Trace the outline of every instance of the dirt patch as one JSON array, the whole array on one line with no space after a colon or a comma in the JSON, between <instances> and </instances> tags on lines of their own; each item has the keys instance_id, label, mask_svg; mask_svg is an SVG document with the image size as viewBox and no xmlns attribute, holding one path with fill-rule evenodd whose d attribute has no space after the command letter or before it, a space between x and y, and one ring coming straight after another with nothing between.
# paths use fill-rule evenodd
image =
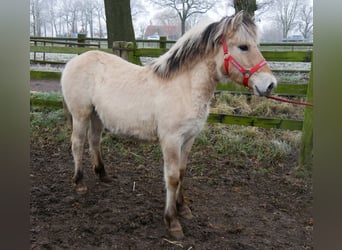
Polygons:
<instances>
[{"instance_id":1,"label":"dirt patch","mask_svg":"<svg viewBox=\"0 0 342 250\"><path fill-rule=\"evenodd\" d=\"M118 138L130 150L128 154L118 154L119 148L104 145L104 160L111 182L105 184L98 181L92 172L89 159L85 158L85 176L89 191L86 195L77 195L71 183L73 164L69 142L50 138L58 138L58 131L53 129L45 137L46 131L42 131L40 137L31 137L30 179L31 183L30 220L31 225L30 236L32 249L209 249L312 249L313 222L312 217L312 186L309 180L295 178L293 172L296 155L291 156L286 163L281 162L272 164L272 171L263 174L247 161L238 163L230 161L229 156L217 156L204 147L195 146L189 160L187 175L185 181L185 195L195 217L191 220L181 220L186 238L179 242L173 242L165 228L162 217L165 197L162 168L162 159L156 156L157 145L145 150L143 155L136 153L141 151L140 142ZM199 172L199 166L203 167Z\"/></svg>"},{"instance_id":2,"label":"dirt patch","mask_svg":"<svg viewBox=\"0 0 342 250\"><path fill-rule=\"evenodd\" d=\"M37 79L36 79L31 79L30 82L30 88L32 91L43 92L54 92L61 93L61 88L60 81L58 80Z\"/></svg>"}]
</instances>

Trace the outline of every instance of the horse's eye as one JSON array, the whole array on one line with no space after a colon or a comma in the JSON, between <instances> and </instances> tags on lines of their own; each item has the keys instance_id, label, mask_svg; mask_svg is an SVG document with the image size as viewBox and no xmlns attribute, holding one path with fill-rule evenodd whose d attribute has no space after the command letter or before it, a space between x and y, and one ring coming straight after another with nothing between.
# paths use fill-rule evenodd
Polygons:
<instances>
[{"instance_id":1,"label":"horse's eye","mask_svg":"<svg viewBox=\"0 0 342 250\"><path fill-rule=\"evenodd\" d=\"M241 45L239 46L238 46L240 50L244 51L248 51L248 46L246 45Z\"/></svg>"}]
</instances>

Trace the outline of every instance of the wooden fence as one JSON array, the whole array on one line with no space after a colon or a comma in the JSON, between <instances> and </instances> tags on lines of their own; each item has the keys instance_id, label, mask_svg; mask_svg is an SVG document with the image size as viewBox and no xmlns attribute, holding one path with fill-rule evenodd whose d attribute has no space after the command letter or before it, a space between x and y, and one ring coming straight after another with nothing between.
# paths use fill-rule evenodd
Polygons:
<instances>
[{"instance_id":1,"label":"wooden fence","mask_svg":"<svg viewBox=\"0 0 342 250\"><path fill-rule=\"evenodd\" d=\"M208 122L230 124L253 126L268 128L272 128L294 130L303 130L302 139L301 155L299 158L299 164L303 166L311 164L312 154L312 107L307 107L305 111L305 120L300 120L273 118L268 118L253 116L229 115L225 114L211 113L208 118ZM103 44L103 39L97 39L95 43L90 40L87 41L78 39L74 39L62 42L61 39L48 39L32 38L31 43L30 52L37 53L52 53L75 54L80 54L86 51L95 49L113 53L113 49L110 49L101 47L101 41ZM270 62L312 62L312 43L260 43L262 53L266 60ZM137 64L141 64L140 57L158 57L167 51L174 41L167 41L164 37L159 40L137 40L135 46L131 43L124 43L129 44L127 48L117 47L114 49L121 51L127 52L127 59L131 62ZM312 87L313 83L312 72L312 66L309 83L279 83L277 88L275 94L287 96L302 97L307 96L308 101L312 101ZM232 83L224 84L219 83L217 86L217 92L227 91L232 93L249 94L246 90ZM54 72L30 71L31 78L36 78L59 79L62 73ZM293 69L291 70L272 70L277 71L291 73L297 72L302 73L309 73L311 70L301 70ZM35 60L35 58L30 61L33 63L65 64L61 61L57 62ZM35 98L31 98L31 105L38 102ZM49 43L57 46L46 46ZM119 54L115 50L114 53Z\"/></svg>"}]
</instances>

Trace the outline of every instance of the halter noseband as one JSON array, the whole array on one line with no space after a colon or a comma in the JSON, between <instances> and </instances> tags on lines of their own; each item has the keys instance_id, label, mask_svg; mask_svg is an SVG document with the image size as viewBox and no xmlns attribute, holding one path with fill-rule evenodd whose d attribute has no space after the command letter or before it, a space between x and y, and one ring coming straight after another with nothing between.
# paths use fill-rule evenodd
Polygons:
<instances>
[{"instance_id":1,"label":"halter noseband","mask_svg":"<svg viewBox=\"0 0 342 250\"><path fill-rule=\"evenodd\" d=\"M222 43L224 54L224 62L226 71L229 76L229 62L230 62L243 74L244 78L243 82L244 86L248 88L248 81L251 75L267 64L266 60L263 59L262 61L250 69L246 69L240 64L229 54L227 45L225 39L225 38L222 34Z\"/></svg>"}]
</instances>

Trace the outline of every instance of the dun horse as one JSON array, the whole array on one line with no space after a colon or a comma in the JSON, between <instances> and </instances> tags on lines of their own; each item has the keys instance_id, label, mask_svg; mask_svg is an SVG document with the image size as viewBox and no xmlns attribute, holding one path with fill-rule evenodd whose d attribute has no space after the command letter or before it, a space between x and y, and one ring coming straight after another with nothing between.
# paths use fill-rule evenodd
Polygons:
<instances>
[{"instance_id":1,"label":"dun horse","mask_svg":"<svg viewBox=\"0 0 342 250\"><path fill-rule=\"evenodd\" d=\"M179 39L170 50L147 66L136 66L114 55L97 51L87 52L69 61L63 73L61 83L65 105L72 117L72 150L75 166L73 179L77 192L83 193L88 190L83 181L82 158L85 140L88 139L94 171L101 180L106 180L107 176L102 160L100 145L101 135L104 128L119 134L127 135L146 140L158 140L162 149L164 164L164 177L166 189L166 202L164 216L164 221L171 235L178 239L184 236L178 217L192 218L191 209L184 203L183 188L183 181L186 169L187 159L195 138L203 128L209 112L209 104L218 81L224 82L229 78L238 83L243 84L257 95L268 95L276 86L276 80L258 48L257 29L250 17L241 12L233 16L224 18L220 21L192 29Z\"/></svg>"}]
</instances>

